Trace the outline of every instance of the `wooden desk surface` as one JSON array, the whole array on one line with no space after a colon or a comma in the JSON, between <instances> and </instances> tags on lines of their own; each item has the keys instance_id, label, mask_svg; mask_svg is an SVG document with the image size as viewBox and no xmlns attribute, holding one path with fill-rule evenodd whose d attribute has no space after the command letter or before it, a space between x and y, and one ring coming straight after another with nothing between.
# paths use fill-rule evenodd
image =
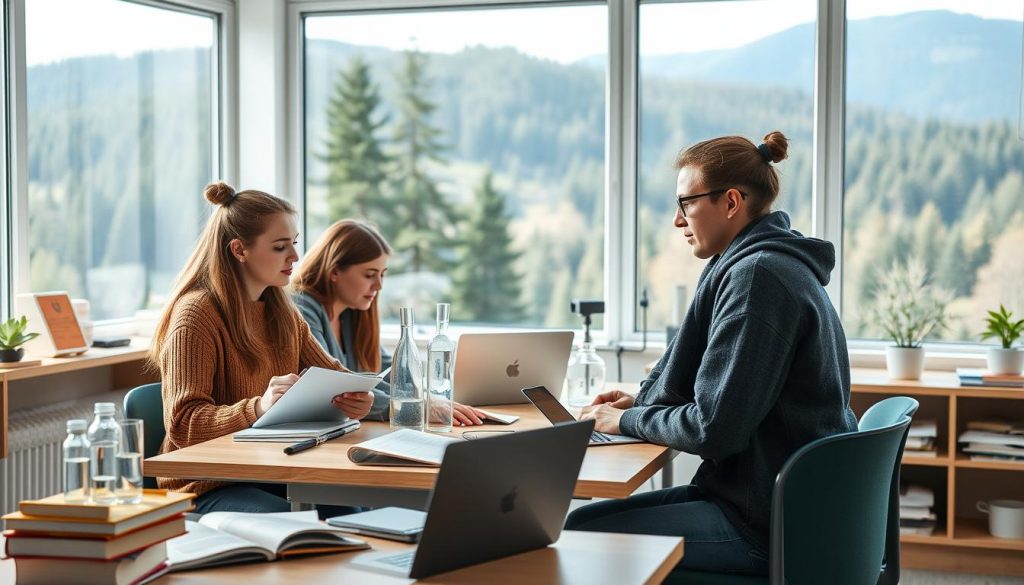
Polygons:
<instances>
[{"instance_id":1,"label":"wooden desk surface","mask_svg":"<svg viewBox=\"0 0 1024 585\"><path fill-rule=\"evenodd\" d=\"M437 575L420 582L442 584L475 584L485 582L491 585L531 583L590 585L594 583L639 584L656 584L661 582L683 556L683 539L675 537L564 531L559 541L550 547ZM351 565L351 561L360 555L385 550L405 550L413 545L368 538L374 550L299 558L269 563L256 563L169 574L155 581L153 585L249 585L256 583L355 583L362 585L391 585L413 583L410 579L389 576L360 569ZM14 562L9 559L0 561L0 585L14 585Z\"/></svg>"},{"instance_id":2,"label":"wooden desk surface","mask_svg":"<svg viewBox=\"0 0 1024 585\"><path fill-rule=\"evenodd\" d=\"M426 489L433 488L438 468L359 466L348 460L347 450L351 445L391 432L387 423L364 422L360 430L312 449L290 456L283 453L284 443L237 443L227 436L145 460L144 471L147 476L281 482L289 483L347 485ZM649 444L626 444L588 448L575 491L576 497L627 497L668 463L672 455L670 448ZM549 426L548 421L530 404L487 407L499 412L519 415L522 419L513 425L487 425L456 429L454 435L469 431L492 430L524 430Z\"/></svg>"}]
</instances>

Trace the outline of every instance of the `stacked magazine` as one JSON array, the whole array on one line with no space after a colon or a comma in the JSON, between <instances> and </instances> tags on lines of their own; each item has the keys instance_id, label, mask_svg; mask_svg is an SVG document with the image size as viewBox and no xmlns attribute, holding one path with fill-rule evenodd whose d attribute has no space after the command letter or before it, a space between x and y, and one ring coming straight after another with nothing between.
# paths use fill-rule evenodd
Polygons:
<instances>
[{"instance_id":1,"label":"stacked magazine","mask_svg":"<svg viewBox=\"0 0 1024 585\"><path fill-rule=\"evenodd\" d=\"M958 437L963 452L969 455L972 460L1024 462L1024 421L985 420L967 422L967 430Z\"/></svg>"},{"instance_id":2,"label":"stacked magazine","mask_svg":"<svg viewBox=\"0 0 1024 585\"><path fill-rule=\"evenodd\" d=\"M900 500L900 533L927 536L932 536L936 526L936 515L934 511L935 499L933 489L917 485L901 485Z\"/></svg>"},{"instance_id":3,"label":"stacked magazine","mask_svg":"<svg viewBox=\"0 0 1024 585\"><path fill-rule=\"evenodd\" d=\"M904 451L904 456L921 457L929 457L933 458L937 456L936 444L937 430L937 424L935 420L924 419L913 421L909 430Z\"/></svg>"}]
</instances>

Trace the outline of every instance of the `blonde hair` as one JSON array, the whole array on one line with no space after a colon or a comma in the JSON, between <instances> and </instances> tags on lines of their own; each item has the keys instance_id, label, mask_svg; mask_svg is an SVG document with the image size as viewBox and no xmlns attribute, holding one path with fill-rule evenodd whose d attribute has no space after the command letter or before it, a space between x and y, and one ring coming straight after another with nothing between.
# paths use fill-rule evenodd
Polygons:
<instances>
[{"instance_id":1,"label":"blonde hair","mask_svg":"<svg viewBox=\"0 0 1024 585\"><path fill-rule=\"evenodd\" d=\"M326 310L330 304L331 296L330 274L333 269L344 270L351 266L371 261L383 255L390 255L392 250L386 241L372 225L358 220L345 219L336 222L328 228L320 238L307 252L292 283L292 288L295 292L308 294L316 299ZM381 368L380 329L378 305L376 297L366 311L352 309L355 317L355 337L353 350L359 370L377 371Z\"/></svg>"},{"instance_id":2,"label":"blonde hair","mask_svg":"<svg viewBox=\"0 0 1024 585\"><path fill-rule=\"evenodd\" d=\"M230 243L234 238L250 246L266 229L267 220L278 213L296 214L295 208L286 200L253 189L237 192L226 183L218 182L207 186L204 191L205 198L217 207L208 221L188 261L176 280L175 287L156 327L150 354L151 365L157 368L175 306L183 295L196 291L204 291L212 296L232 342L248 361L255 362L263 355L281 350L280 345L290 347L299 343L292 334L296 310L280 286L267 287L260 298L265 304L266 323L269 335L276 347L269 347L245 308L250 302L245 289L240 264L230 251Z\"/></svg>"}]
</instances>

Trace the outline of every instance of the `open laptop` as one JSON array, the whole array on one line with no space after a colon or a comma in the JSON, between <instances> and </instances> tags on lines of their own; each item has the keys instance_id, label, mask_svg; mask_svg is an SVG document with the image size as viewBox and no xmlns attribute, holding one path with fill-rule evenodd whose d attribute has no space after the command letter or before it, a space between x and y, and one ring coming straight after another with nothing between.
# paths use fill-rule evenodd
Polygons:
<instances>
[{"instance_id":1,"label":"open laptop","mask_svg":"<svg viewBox=\"0 0 1024 585\"><path fill-rule=\"evenodd\" d=\"M572 331L540 331L531 332L463 334L459 337L453 375L454 400L472 406L525 403L520 388L542 385L552 388L561 388L564 380L572 345L573 335Z\"/></svg>"},{"instance_id":2,"label":"open laptop","mask_svg":"<svg viewBox=\"0 0 1024 585\"><path fill-rule=\"evenodd\" d=\"M556 541L560 535L594 423L586 420L575 424L504 434L500 436L451 444L447 447L432 495L424 527L415 549L398 553L388 552L366 554L353 560L353 565L416 579L544 547Z\"/></svg>"},{"instance_id":3,"label":"open laptop","mask_svg":"<svg viewBox=\"0 0 1024 585\"><path fill-rule=\"evenodd\" d=\"M543 386L522 389L523 395L538 408L543 415L553 424L557 425L576 422L576 418ZM588 445L594 446L629 443L643 443L642 439L626 435L609 434L593 431Z\"/></svg>"}]
</instances>

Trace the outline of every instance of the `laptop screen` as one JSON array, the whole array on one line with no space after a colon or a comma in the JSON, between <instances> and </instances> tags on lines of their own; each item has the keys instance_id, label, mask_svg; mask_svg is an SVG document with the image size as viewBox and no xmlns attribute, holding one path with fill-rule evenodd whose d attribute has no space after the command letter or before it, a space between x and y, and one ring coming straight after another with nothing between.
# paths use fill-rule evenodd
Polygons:
<instances>
[{"instance_id":1,"label":"laptop screen","mask_svg":"<svg viewBox=\"0 0 1024 585\"><path fill-rule=\"evenodd\" d=\"M575 417L543 386L523 389L523 393L551 423L556 424L576 421Z\"/></svg>"}]
</instances>

